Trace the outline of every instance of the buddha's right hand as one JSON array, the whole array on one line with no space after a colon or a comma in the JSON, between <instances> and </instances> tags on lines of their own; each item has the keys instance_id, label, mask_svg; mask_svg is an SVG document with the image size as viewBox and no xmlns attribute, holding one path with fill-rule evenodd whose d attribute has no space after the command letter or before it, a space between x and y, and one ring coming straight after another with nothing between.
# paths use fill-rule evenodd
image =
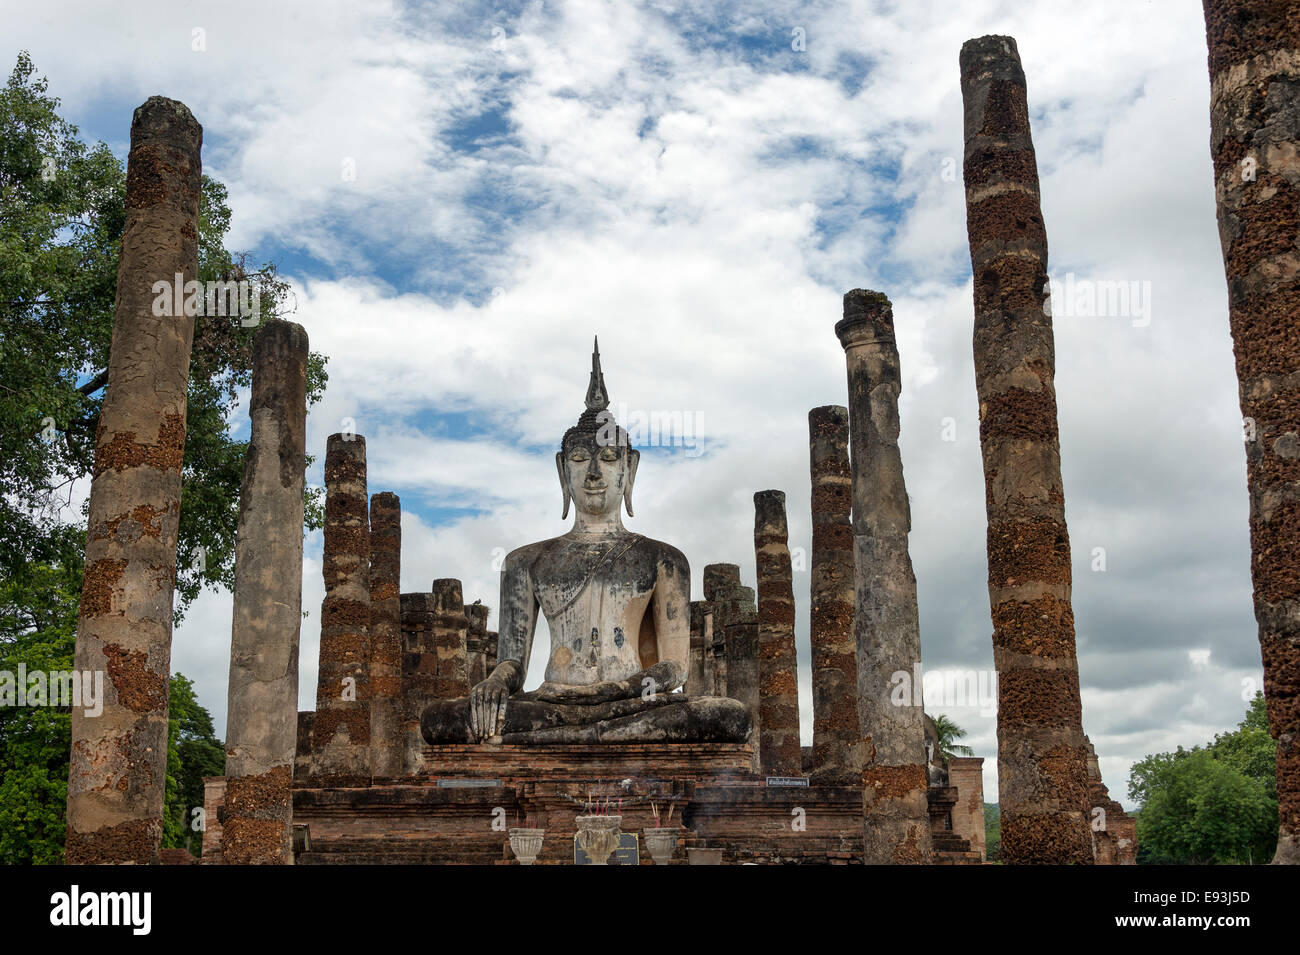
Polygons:
<instances>
[{"instance_id":1,"label":"buddha's right hand","mask_svg":"<svg viewBox=\"0 0 1300 955\"><path fill-rule=\"evenodd\" d=\"M499 735L504 723L507 703L511 689L505 680L494 674L472 688L469 697L469 724L472 736L478 741Z\"/></svg>"}]
</instances>

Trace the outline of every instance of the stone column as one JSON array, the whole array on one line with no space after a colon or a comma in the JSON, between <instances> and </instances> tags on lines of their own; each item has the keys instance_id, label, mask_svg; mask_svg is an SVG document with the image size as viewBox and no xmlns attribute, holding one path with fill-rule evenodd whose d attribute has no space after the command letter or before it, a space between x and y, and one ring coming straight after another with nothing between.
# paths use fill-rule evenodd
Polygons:
<instances>
[{"instance_id":1,"label":"stone column","mask_svg":"<svg viewBox=\"0 0 1300 955\"><path fill-rule=\"evenodd\" d=\"M726 633L729 621L727 614L730 604L722 599L732 588L740 586L740 572L738 564L716 563L705 566L703 573L703 588L706 600L713 609L713 643L705 649L710 659L711 695L728 697L726 638Z\"/></svg>"},{"instance_id":2,"label":"stone column","mask_svg":"<svg viewBox=\"0 0 1300 955\"><path fill-rule=\"evenodd\" d=\"M1254 603L1264 668L1264 689L1271 736L1277 741L1276 770L1280 828L1274 863L1300 864L1300 557L1300 351L1296 317L1300 312L1300 257L1295 244L1300 225L1300 118L1296 90L1300 75L1300 2L1293 0L1204 0L1211 83L1211 152L1214 163L1219 229L1228 287L1229 316L1245 426Z\"/></svg>"},{"instance_id":3,"label":"stone column","mask_svg":"<svg viewBox=\"0 0 1300 955\"><path fill-rule=\"evenodd\" d=\"M400 611L401 506L399 497L391 492L381 492L370 498L370 566L369 589L370 600L369 671L371 746L371 771L373 776L386 778L400 775L402 771L403 731L401 707L402 697L402 641Z\"/></svg>"},{"instance_id":4,"label":"stone column","mask_svg":"<svg viewBox=\"0 0 1300 955\"><path fill-rule=\"evenodd\" d=\"M193 318L174 308L171 314L155 315L153 283L196 280L202 129L183 103L152 96L133 115L113 333L104 399L97 427L74 669L105 676L102 713L92 717L73 707L66 821L66 862L76 864L158 863L166 773L170 662L181 487Z\"/></svg>"},{"instance_id":5,"label":"stone column","mask_svg":"<svg viewBox=\"0 0 1300 955\"><path fill-rule=\"evenodd\" d=\"M467 643L467 653L468 683L471 688L484 680L490 672L487 668L487 621L490 611L488 607L478 602L464 607L468 620Z\"/></svg>"},{"instance_id":6,"label":"stone column","mask_svg":"<svg viewBox=\"0 0 1300 955\"><path fill-rule=\"evenodd\" d=\"M268 322L255 334L250 411L251 431L242 480L235 557L225 776L227 780L222 853L226 864L293 864L291 785L297 734L297 700L303 552L307 335L300 325L278 320Z\"/></svg>"},{"instance_id":7,"label":"stone column","mask_svg":"<svg viewBox=\"0 0 1300 955\"><path fill-rule=\"evenodd\" d=\"M691 601L690 606L690 640L688 673L684 692L694 696L710 695L711 676L708 672L707 648L712 642L713 619L711 605L706 601Z\"/></svg>"},{"instance_id":8,"label":"stone column","mask_svg":"<svg viewBox=\"0 0 1300 955\"><path fill-rule=\"evenodd\" d=\"M853 628L854 592L853 535L851 520L851 483L848 408L825 405L809 412L812 525L810 639L811 644L813 703L812 783L826 785L858 785L861 779L861 733L858 720L856 647Z\"/></svg>"},{"instance_id":9,"label":"stone column","mask_svg":"<svg viewBox=\"0 0 1300 955\"><path fill-rule=\"evenodd\" d=\"M451 699L468 695L470 688L468 673L468 634L470 623L463 603L461 582L457 579L437 579L432 584L432 637L437 656L438 674L433 686L436 699Z\"/></svg>"},{"instance_id":10,"label":"stone column","mask_svg":"<svg viewBox=\"0 0 1300 955\"><path fill-rule=\"evenodd\" d=\"M754 533L757 573L757 607L759 667L760 759L763 774L771 776L802 776L802 761L800 745L797 663L794 635L795 611L784 492L777 490L755 492L755 526Z\"/></svg>"},{"instance_id":11,"label":"stone column","mask_svg":"<svg viewBox=\"0 0 1300 955\"><path fill-rule=\"evenodd\" d=\"M328 438L324 472L326 491L323 568L326 595L322 604L320 650L316 715L313 722L313 770L317 786L365 786L370 780L369 644L370 600L369 562L370 544L366 468L366 446L364 436L338 433Z\"/></svg>"},{"instance_id":12,"label":"stone column","mask_svg":"<svg viewBox=\"0 0 1300 955\"><path fill-rule=\"evenodd\" d=\"M756 772L760 767L758 755L762 731L759 688L760 684L757 610L754 588L736 586L718 595L727 621L725 638L726 678L726 695L745 704L750 713L752 722Z\"/></svg>"},{"instance_id":13,"label":"stone column","mask_svg":"<svg viewBox=\"0 0 1300 955\"><path fill-rule=\"evenodd\" d=\"M424 764L422 754L424 743L419 724L423 710L435 697L434 687L438 670L437 652L432 639L432 594L427 592L405 593L400 596L403 655L402 668L403 772L408 775L419 772Z\"/></svg>"},{"instance_id":14,"label":"stone column","mask_svg":"<svg viewBox=\"0 0 1300 955\"><path fill-rule=\"evenodd\" d=\"M898 443L901 375L889 299L878 291L854 290L844 295L844 316L835 329L846 354L850 421L855 583L855 634L857 661L859 721L862 728L863 792L865 819L864 861L868 864L923 864L931 859L922 688L919 684L921 649L915 579L909 553L910 512Z\"/></svg>"},{"instance_id":15,"label":"stone column","mask_svg":"<svg viewBox=\"0 0 1300 955\"><path fill-rule=\"evenodd\" d=\"M1047 276L1047 243L1028 117L1025 80L1013 38L987 36L964 43L960 57L965 129L964 172L975 303L974 353L986 495L989 579L995 663L998 677L999 797L1002 819L1002 858L1009 863L1092 863L1092 842L1087 819L1087 780L1071 596L1071 565L1060 468L1054 377L1054 342L1051 318L1043 308Z\"/></svg>"}]
</instances>

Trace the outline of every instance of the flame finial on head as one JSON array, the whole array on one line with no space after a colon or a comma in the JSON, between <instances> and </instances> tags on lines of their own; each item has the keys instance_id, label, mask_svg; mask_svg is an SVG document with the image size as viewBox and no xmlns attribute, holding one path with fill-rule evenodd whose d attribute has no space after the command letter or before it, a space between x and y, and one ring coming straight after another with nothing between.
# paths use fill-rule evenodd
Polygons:
<instances>
[{"instance_id":1,"label":"flame finial on head","mask_svg":"<svg viewBox=\"0 0 1300 955\"><path fill-rule=\"evenodd\" d=\"M609 400L601 369L598 345L598 337L594 337L593 344L592 367L589 385L585 401L587 411L603 411L609 406Z\"/></svg>"},{"instance_id":2,"label":"flame finial on head","mask_svg":"<svg viewBox=\"0 0 1300 955\"><path fill-rule=\"evenodd\" d=\"M567 431L561 443L561 450L567 449L571 441L586 435L597 435L600 442L626 448L629 444L627 433L617 425L609 408L610 400L601 368L597 338L593 343L592 365L585 400L585 407L576 424Z\"/></svg>"}]
</instances>

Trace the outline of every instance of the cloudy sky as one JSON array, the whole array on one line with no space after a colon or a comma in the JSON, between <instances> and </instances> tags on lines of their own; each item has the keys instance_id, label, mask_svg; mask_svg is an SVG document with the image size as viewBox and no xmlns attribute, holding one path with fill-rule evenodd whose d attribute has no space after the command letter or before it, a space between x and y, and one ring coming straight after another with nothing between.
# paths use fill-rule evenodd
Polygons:
<instances>
[{"instance_id":1,"label":"cloudy sky","mask_svg":"<svg viewBox=\"0 0 1300 955\"><path fill-rule=\"evenodd\" d=\"M598 334L614 408L682 415L692 445L645 448L630 528L677 544L691 561L697 598L704 564L731 560L753 580L752 492L772 487L787 491L792 548L809 548L807 410L846 401L844 357L832 330L846 289L877 288L892 297L903 367L902 438L926 670L988 671L992 666L977 409L972 360L972 294L960 168L962 124L957 55L963 40L992 32L1016 37L1025 67L1054 280L1139 282L1149 317L1067 316L1056 302L1057 387L1085 722L1113 796L1126 803L1128 766L1147 753L1203 742L1239 722L1262 670L1251 606L1244 459L1212 188L1204 27L1199 3L1116 0L696 3L559 0L493 4L323 0L294 10L253 2L91 4L8 4L9 55L28 48L70 120L126 158L131 111L153 93L184 100L205 128L204 170L228 184L234 217L229 246L278 263L295 288L298 320L330 360L329 394L308 418L308 446L322 458L326 436L353 421L369 443L371 491L394 490L403 499L403 591L426 590L434 577L461 577L467 597L496 605L496 559L506 550L563 531L552 453L583 404L592 335ZM173 659L224 728L231 597L205 593L175 635ZM300 705L313 707L321 585L321 536L307 539ZM930 705L968 729L992 800L996 785L995 717L978 706ZM795 574L805 744L811 740L806 570ZM247 433L243 409L230 426Z\"/></svg>"}]
</instances>

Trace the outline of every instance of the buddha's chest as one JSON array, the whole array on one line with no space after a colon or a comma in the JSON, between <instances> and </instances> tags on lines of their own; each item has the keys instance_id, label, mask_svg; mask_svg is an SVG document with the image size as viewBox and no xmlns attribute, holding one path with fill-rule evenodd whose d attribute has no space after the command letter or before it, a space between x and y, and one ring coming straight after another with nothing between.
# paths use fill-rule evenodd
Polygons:
<instances>
[{"instance_id":1,"label":"buddha's chest","mask_svg":"<svg viewBox=\"0 0 1300 955\"><path fill-rule=\"evenodd\" d=\"M562 572L550 572L533 579L539 602L551 632L552 656L548 678L578 683L590 682L598 672L605 679L639 669L639 639L656 583L654 564L634 559L612 559L599 553L568 561Z\"/></svg>"}]
</instances>

